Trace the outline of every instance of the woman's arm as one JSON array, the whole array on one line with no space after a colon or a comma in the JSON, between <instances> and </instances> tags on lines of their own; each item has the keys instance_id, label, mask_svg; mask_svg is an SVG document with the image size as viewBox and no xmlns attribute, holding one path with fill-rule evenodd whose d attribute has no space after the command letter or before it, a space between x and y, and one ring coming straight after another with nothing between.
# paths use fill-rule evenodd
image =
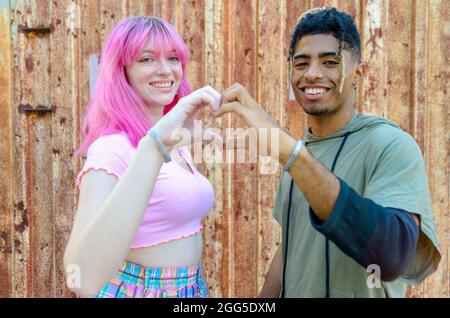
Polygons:
<instances>
[{"instance_id":1,"label":"woman's arm","mask_svg":"<svg viewBox=\"0 0 450 318\"><path fill-rule=\"evenodd\" d=\"M150 136L146 136L140 142L133 160L119 181L102 171L90 171L83 178L80 185L80 196L78 208L73 230L64 257L64 264L66 268L70 265L76 265L80 270L80 288L74 288L73 291L84 296L92 296L99 292L104 285L113 277L124 261L140 224L151 196L163 160L163 156L159 153L157 143Z\"/></svg>"},{"instance_id":2,"label":"woman's arm","mask_svg":"<svg viewBox=\"0 0 450 318\"><path fill-rule=\"evenodd\" d=\"M101 171L90 171L81 180L79 205L74 226L64 257L64 265L66 269L74 265L81 270L79 288L70 288L76 293L85 296L92 296L98 293L101 289L114 275L121 266L127 255L135 235L140 225L154 187L163 159L157 143L154 138L147 135L140 141L133 159L117 183L115 178ZM200 108L208 105L215 109L220 102L221 95L210 86L206 86L187 96L183 97L171 111L156 123L152 129L157 132L166 148L170 150L179 140L173 134L177 129L190 128L194 117Z\"/></svg>"}]
</instances>

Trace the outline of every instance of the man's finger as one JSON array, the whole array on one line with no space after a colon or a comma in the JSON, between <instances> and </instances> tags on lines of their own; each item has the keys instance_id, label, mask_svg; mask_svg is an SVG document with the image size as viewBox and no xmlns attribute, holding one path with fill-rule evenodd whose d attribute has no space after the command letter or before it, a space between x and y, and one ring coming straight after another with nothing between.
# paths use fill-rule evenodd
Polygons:
<instances>
[{"instance_id":1,"label":"man's finger","mask_svg":"<svg viewBox=\"0 0 450 318\"><path fill-rule=\"evenodd\" d=\"M232 102L241 102L241 98L240 98L243 91L245 91L245 90L241 84L237 83L235 83L224 91L222 94L222 103L224 104Z\"/></svg>"},{"instance_id":2,"label":"man's finger","mask_svg":"<svg viewBox=\"0 0 450 318\"><path fill-rule=\"evenodd\" d=\"M245 107L253 108L257 108L258 104L257 103L246 89L245 87L238 83L236 83L233 85L223 93L222 98L222 103L238 102L240 103Z\"/></svg>"},{"instance_id":3,"label":"man's finger","mask_svg":"<svg viewBox=\"0 0 450 318\"><path fill-rule=\"evenodd\" d=\"M241 115L244 115L245 109L240 103L236 102L231 102L229 103L223 104L218 111L213 114L217 117L219 117L223 115L223 114L232 112L237 113Z\"/></svg>"}]
</instances>

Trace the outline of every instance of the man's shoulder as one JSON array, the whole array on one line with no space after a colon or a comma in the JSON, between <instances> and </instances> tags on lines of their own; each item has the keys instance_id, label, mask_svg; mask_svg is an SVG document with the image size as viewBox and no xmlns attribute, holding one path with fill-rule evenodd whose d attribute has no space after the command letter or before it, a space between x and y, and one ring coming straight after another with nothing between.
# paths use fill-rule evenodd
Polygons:
<instances>
[{"instance_id":1,"label":"man's shoulder","mask_svg":"<svg viewBox=\"0 0 450 318\"><path fill-rule=\"evenodd\" d=\"M371 145L377 145L383 149L391 145L400 144L406 144L409 146L417 147L417 143L413 137L409 133L404 130L398 125L393 122L388 120L384 120L384 121L372 126L368 126L365 130L366 130L366 137L370 142Z\"/></svg>"}]
</instances>

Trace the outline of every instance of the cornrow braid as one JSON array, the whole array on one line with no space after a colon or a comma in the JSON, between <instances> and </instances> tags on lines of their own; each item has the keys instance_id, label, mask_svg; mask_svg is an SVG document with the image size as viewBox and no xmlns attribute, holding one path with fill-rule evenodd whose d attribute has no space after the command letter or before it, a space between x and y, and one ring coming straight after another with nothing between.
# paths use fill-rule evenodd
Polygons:
<instances>
[{"instance_id":1,"label":"cornrow braid","mask_svg":"<svg viewBox=\"0 0 450 318\"><path fill-rule=\"evenodd\" d=\"M342 93L344 84L345 66L345 61L343 53L343 42L344 41L340 40L339 41L338 57L340 61L340 74L339 91L340 95Z\"/></svg>"},{"instance_id":2,"label":"cornrow braid","mask_svg":"<svg viewBox=\"0 0 450 318\"><path fill-rule=\"evenodd\" d=\"M341 94L343 90L345 74L345 61L343 52L344 44L344 36L343 32L344 28L342 25L342 21L341 20L337 20L339 27L339 40L338 57L340 61L340 75L339 90L339 94Z\"/></svg>"}]
</instances>

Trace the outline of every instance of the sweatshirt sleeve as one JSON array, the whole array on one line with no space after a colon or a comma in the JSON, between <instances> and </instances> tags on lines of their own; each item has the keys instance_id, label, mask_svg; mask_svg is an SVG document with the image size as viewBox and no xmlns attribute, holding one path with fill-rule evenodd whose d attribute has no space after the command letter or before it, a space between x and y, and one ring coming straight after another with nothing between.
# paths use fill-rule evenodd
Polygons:
<instances>
[{"instance_id":1,"label":"sweatshirt sleeve","mask_svg":"<svg viewBox=\"0 0 450 318\"><path fill-rule=\"evenodd\" d=\"M363 197L358 194L340 178L340 191L331 215L326 222L322 223L311 208L310 215L312 226L333 242L344 252L364 267L373 264L380 265L381 279L385 281L391 281L401 276L415 255L419 232L417 224L410 213L403 210L382 206L369 199Z\"/></svg>"}]
</instances>

